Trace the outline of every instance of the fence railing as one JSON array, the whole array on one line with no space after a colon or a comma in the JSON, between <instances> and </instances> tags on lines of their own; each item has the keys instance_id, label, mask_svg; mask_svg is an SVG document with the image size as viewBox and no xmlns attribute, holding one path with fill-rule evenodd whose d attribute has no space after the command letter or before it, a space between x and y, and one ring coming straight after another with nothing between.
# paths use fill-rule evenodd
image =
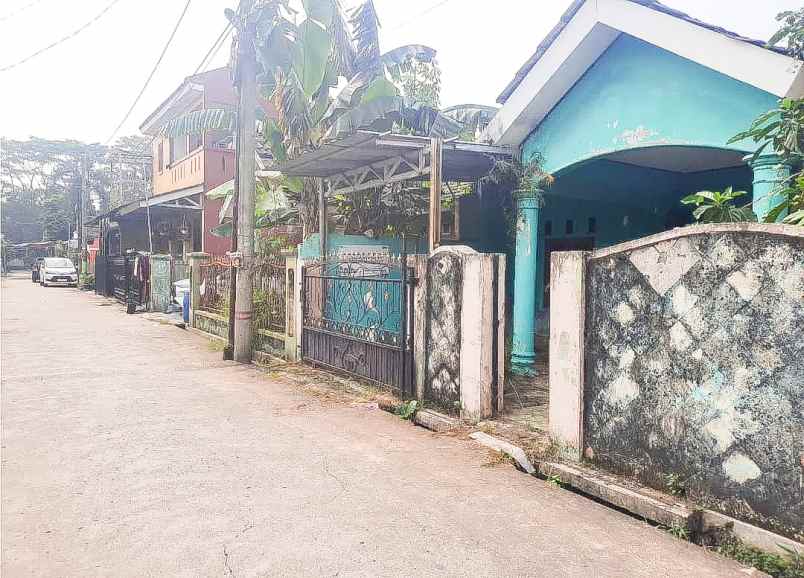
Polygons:
<instances>
[{"instance_id":1,"label":"fence railing","mask_svg":"<svg viewBox=\"0 0 804 578\"><path fill-rule=\"evenodd\" d=\"M253 275L253 324L255 329L268 330L278 332L284 332L286 328L287 296L286 271L285 256L259 257L254 264Z\"/></svg>"},{"instance_id":2,"label":"fence railing","mask_svg":"<svg viewBox=\"0 0 804 578\"><path fill-rule=\"evenodd\" d=\"M231 264L228 259L217 259L200 266L199 294L200 298L199 309L224 316L228 316L230 290Z\"/></svg>"}]
</instances>

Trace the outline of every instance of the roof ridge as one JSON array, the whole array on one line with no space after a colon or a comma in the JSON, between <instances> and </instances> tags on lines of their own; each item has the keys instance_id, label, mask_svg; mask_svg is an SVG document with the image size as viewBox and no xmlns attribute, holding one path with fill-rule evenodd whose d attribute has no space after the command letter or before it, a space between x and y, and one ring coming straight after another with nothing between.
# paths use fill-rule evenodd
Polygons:
<instances>
[{"instance_id":1,"label":"roof ridge","mask_svg":"<svg viewBox=\"0 0 804 578\"><path fill-rule=\"evenodd\" d=\"M513 78L498 96L496 102L503 105L531 70L574 17L587 0L574 0L560 18L558 23L551 29L538 45L535 51L517 71ZM666 5L657 0L626 0L631 2L685 21L689 23L709 30L713 32L775 52L788 55L789 51L782 47L768 46L766 41L749 38L719 26L711 24L695 18L686 13Z\"/></svg>"}]
</instances>

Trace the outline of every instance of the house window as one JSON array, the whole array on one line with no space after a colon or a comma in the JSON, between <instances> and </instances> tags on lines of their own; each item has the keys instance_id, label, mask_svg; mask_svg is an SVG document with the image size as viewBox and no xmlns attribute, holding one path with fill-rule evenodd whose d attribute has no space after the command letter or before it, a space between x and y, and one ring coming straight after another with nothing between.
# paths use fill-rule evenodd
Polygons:
<instances>
[{"instance_id":1,"label":"house window","mask_svg":"<svg viewBox=\"0 0 804 578\"><path fill-rule=\"evenodd\" d=\"M592 234L596 233L596 218L591 216L588 220L588 233Z\"/></svg>"},{"instance_id":2,"label":"house window","mask_svg":"<svg viewBox=\"0 0 804 578\"><path fill-rule=\"evenodd\" d=\"M159 172L162 172L164 168L164 142L160 142L158 146L158 168Z\"/></svg>"},{"instance_id":3,"label":"house window","mask_svg":"<svg viewBox=\"0 0 804 578\"><path fill-rule=\"evenodd\" d=\"M199 133L189 135L189 151L194 151L202 146L203 140L203 136Z\"/></svg>"},{"instance_id":4,"label":"house window","mask_svg":"<svg viewBox=\"0 0 804 578\"><path fill-rule=\"evenodd\" d=\"M545 236L551 236L552 234L552 221L548 219L545 223L544 228Z\"/></svg>"},{"instance_id":5,"label":"house window","mask_svg":"<svg viewBox=\"0 0 804 578\"><path fill-rule=\"evenodd\" d=\"M566 221L565 226L565 232L568 236L569 235L573 234L574 230L574 221L570 219Z\"/></svg>"},{"instance_id":6,"label":"house window","mask_svg":"<svg viewBox=\"0 0 804 578\"><path fill-rule=\"evenodd\" d=\"M186 135L181 137L170 137L170 158L169 160L170 164L174 164L178 161L184 158L187 154L187 146L188 144Z\"/></svg>"}]
</instances>

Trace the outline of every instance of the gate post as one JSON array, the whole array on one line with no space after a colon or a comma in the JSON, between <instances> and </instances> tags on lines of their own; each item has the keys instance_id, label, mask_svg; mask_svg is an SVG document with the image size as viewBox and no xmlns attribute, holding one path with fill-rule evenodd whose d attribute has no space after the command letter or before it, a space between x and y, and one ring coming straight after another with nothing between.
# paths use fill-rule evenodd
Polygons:
<instances>
[{"instance_id":1,"label":"gate post","mask_svg":"<svg viewBox=\"0 0 804 578\"><path fill-rule=\"evenodd\" d=\"M298 334L296 330L296 268L297 258L294 256L285 256L285 263L285 356L288 361L297 361L297 352Z\"/></svg>"},{"instance_id":2,"label":"gate post","mask_svg":"<svg viewBox=\"0 0 804 578\"><path fill-rule=\"evenodd\" d=\"M549 433L558 444L563 457L580 461L583 445L584 363L585 359L586 267L589 253L584 251L552 252L551 261L551 288L549 359Z\"/></svg>"},{"instance_id":3,"label":"gate post","mask_svg":"<svg viewBox=\"0 0 804 578\"><path fill-rule=\"evenodd\" d=\"M125 296L126 310L126 314L133 314L136 310L137 303L132 288L132 276L133 271L131 270L133 261L136 258L135 255L126 253L124 256Z\"/></svg>"},{"instance_id":4,"label":"gate post","mask_svg":"<svg viewBox=\"0 0 804 578\"><path fill-rule=\"evenodd\" d=\"M414 277L415 281L413 289L413 310L414 320L413 345L415 384L415 393L418 400L423 401L425 397L426 363L427 356L426 351L428 303L427 297L428 291L427 255L417 254L413 256Z\"/></svg>"},{"instance_id":5,"label":"gate post","mask_svg":"<svg viewBox=\"0 0 804 578\"><path fill-rule=\"evenodd\" d=\"M206 261L211 257L208 253L200 252L193 252L188 255L191 267L190 282L191 289L190 296L190 327L196 328L195 313L200 305L201 264Z\"/></svg>"}]
</instances>

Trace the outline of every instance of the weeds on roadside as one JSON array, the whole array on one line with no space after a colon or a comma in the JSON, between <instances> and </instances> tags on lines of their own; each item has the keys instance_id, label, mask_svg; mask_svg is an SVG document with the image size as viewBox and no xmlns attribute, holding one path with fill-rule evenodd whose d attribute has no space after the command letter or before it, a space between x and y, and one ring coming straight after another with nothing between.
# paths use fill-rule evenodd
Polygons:
<instances>
[{"instance_id":1,"label":"weeds on roadside","mask_svg":"<svg viewBox=\"0 0 804 578\"><path fill-rule=\"evenodd\" d=\"M682 498L686 498L687 494L686 481L678 474L675 473L665 474L665 486L669 494Z\"/></svg>"},{"instance_id":2,"label":"weeds on roadside","mask_svg":"<svg viewBox=\"0 0 804 578\"><path fill-rule=\"evenodd\" d=\"M687 541L691 540L690 539L690 533L689 528L684 524L680 524L676 522L669 526L661 526L661 528L668 532L668 533L676 538Z\"/></svg>"},{"instance_id":3,"label":"weeds on roadside","mask_svg":"<svg viewBox=\"0 0 804 578\"><path fill-rule=\"evenodd\" d=\"M415 414L418 409L418 400L410 400L400 404L396 409L396 413L401 419L406 420L412 420Z\"/></svg>"},{"instance_id":4,"label":"weeds on roadside","mask_svg":"<svg viewBox=\"0 0 804 578\"><path fill-rule=\"evenodd\" d=\"M502 465L510 464L513 465L513 458L509 455L502 451L491 450L489 453L489 459L481 465L484 467L496 467Z\"/></svg>"},{"instance_id":5,"label":"weeds on roadside","mask_svg":"<svg viewBox=\"0 0 804 578\"><path fill-rule=\"evenodd\" d=\"M565 484L559 475L555 474L552 474L546 478L547 483L555 487L560 488L564 488Z\"/></svg>"},{"instance_id":6,"label":"weeds on roadside","mask_svg":"<svg viewBox=\"0 0 804 578\"><path fill-rule=\"evenodd\" d=\"M732 537L722 543L715 549L719 554L733 559L747 566L751 566L776 578L804 578L804 556L781 545L779 546L789 554L789 558L766 552L748 545L736 538Z\"/></svg>"}]
</instances>

